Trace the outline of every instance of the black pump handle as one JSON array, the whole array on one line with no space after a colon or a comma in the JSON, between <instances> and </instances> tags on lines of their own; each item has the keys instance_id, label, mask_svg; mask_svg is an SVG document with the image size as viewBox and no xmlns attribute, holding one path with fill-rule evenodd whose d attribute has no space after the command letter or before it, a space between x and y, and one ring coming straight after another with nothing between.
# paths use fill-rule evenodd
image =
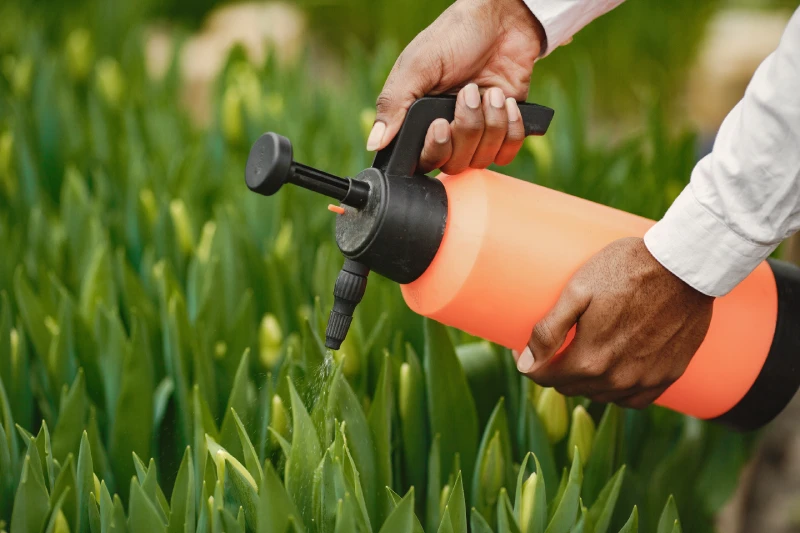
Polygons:
<instances>
[{"instance_id":1,"label":"black pump handle","mask_svg":"<svg viewBox=\"0 0 800 533\"><path fill-rule=\"evenodd\" d=\"M373 167L380 169L387 175L399 177L410 177L415 174L418 161L421 155L428 128L433 121L440 118L453 122L456 103L456 95L442 95L440 96L426 96L417 100L410 106L404 122L399 132L388 146L376 154ZM525 129L525 135L545 135L555 110L537 104L520 102L518 106Z\"/></svg>"}]
</instances>

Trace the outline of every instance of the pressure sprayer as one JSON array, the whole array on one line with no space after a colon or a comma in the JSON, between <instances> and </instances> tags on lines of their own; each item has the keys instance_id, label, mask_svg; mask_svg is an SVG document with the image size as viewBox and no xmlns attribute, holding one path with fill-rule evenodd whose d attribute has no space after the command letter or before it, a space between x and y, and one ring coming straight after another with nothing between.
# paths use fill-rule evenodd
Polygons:
<instances>
[{"instance_id":1,"label":"pressure sprayer","mask_svg":"<svg viewBox=\"0 0 800 533\"><path fill-rule=\"evenodd\" d=\"M416 313L520 352L526 345L533 327L555 303L572 274L593 255L618 238L643 236L654 221L487 170L469 170L457 175L431 178L416 171L428 127L437 117L453 121L456 100L450 96L422 97L411 106L404 123L392 144L377 153L374 164L353 178L341 178L294 161L291 141L274 133L265 133L253 145L246 166L246 185L253 191L266 196L273 195L287 182L336 199L342 204L328 207L337 214L335 238L345 260L334 286L335 300L326 331L326 346L337 350L346 336L355 309L364 294L370 270L399 283L406 302ZM701 419L715 419L742 431L762 427L781 411L792 398L800 383L800 268L778 261L766 260L728 295L715 300L709 332L683 375L655 403ZM521 103L519 107L527 135L544 135L555 111L541 105Z\"/></svg>"}]
</instances>

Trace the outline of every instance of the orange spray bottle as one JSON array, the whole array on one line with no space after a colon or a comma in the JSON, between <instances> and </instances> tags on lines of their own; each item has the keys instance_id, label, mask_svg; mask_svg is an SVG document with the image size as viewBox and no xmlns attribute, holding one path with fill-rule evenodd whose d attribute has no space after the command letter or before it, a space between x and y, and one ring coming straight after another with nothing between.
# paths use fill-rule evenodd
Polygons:
<instances>
[{"instance_id":1,"label":"orange spray bottle","mask_svg":"<svg viewBox=\"0 0 800 533\"><path fill-rule=\"evenodd\" d=\"M458 175L430 177L417 173L416 167L428 127L437 118L453 119L455 98L444 96L420 98L411 106L401 130L390 145L378 153L373 165L353 178L341 178L293 161L291 142L275 133L266 133L255 142L247 162L245 181L252 191L271 196L287 182L339 199L335 239L346 260L333 288L335 300L326 332L326 346L337 350L346 336L355 308L365 293L370 270L401 284L403 296L412 311L515 350L524 349L534 324L553 306L570 277L591 256L616 239L644 235L653 221L487 170L469 170ZM683 376L656 401L660 405L702 419L715 419L741 430L758 429L778 414L791 399L800 384L800 268L768 259L729 294L715 301L711 327ZM525 103L519 105L527 135L544 135L555 112L547 107Z\"/></svg>"}]
</instances>

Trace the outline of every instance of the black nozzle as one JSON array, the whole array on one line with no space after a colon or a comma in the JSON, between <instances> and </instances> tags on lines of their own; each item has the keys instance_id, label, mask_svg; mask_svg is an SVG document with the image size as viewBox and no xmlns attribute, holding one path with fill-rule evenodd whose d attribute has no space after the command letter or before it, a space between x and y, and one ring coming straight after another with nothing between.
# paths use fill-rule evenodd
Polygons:
<instances>
[{"instance_id":1,"label":"black nozzle","mask_svg":"<svg viewBox=\"0 0 800 533\"><path fill-rule=\"evenodd\" d=\"M334 290L334 304L330 314L326 331L326 339L325 344L328 349L339 350L348 332L356 306L361 300L365 293L369 269L361 263L346 259L335 283Z\"/></svg>"},{"instance_id":2,"label":"black nozzle","mask_svg":"<svg viewBox=\"0 0 800 533\"><path fill-rule=\"evenodd\" d=\"M272 196L287 182L333 198L345 204L358 209L366 204L369 194L369 186L365 183L347 178L342 178L294 161L291 142L287 138L272 132L268 132L261 136L252 146L246 166L245 176L247 185L250 190L266 196Z\"/></svg>"}]
</instances>

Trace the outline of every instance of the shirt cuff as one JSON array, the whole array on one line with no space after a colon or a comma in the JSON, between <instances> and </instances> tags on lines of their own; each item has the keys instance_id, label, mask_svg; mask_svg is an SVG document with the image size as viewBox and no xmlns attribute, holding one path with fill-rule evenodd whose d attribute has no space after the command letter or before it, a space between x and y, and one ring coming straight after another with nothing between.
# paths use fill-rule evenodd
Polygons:
<instances>
[{"instance_id":1,"label":"shirt cuff","mask_svg":"<svg viewBox=\"0 0 800 533\"><path fill-rule=\"evenodd\" d=\"M644 238L645 245L656 260L672 273L697 290L707 295L717 297L727 294L746 277L777 248L777 244L763 244L752 242L732 230L710 212L698 201L689 185L683 190L662 219L647 232Z\"/></svg>"},{"instance_id":2,"label":"shirt cuff","mask_svg":"<svg viewBox=\"0 0 800 533\"><path fill-rule=\"evenodd\" d=\"M594 19L609 11L624 1L622 0L523 0L541 24L545 32L546 38L546 49L542 50L540 57L546 56L559 46L568 43L572 40L572 36Z\"/></svg>"}]
</instances>

